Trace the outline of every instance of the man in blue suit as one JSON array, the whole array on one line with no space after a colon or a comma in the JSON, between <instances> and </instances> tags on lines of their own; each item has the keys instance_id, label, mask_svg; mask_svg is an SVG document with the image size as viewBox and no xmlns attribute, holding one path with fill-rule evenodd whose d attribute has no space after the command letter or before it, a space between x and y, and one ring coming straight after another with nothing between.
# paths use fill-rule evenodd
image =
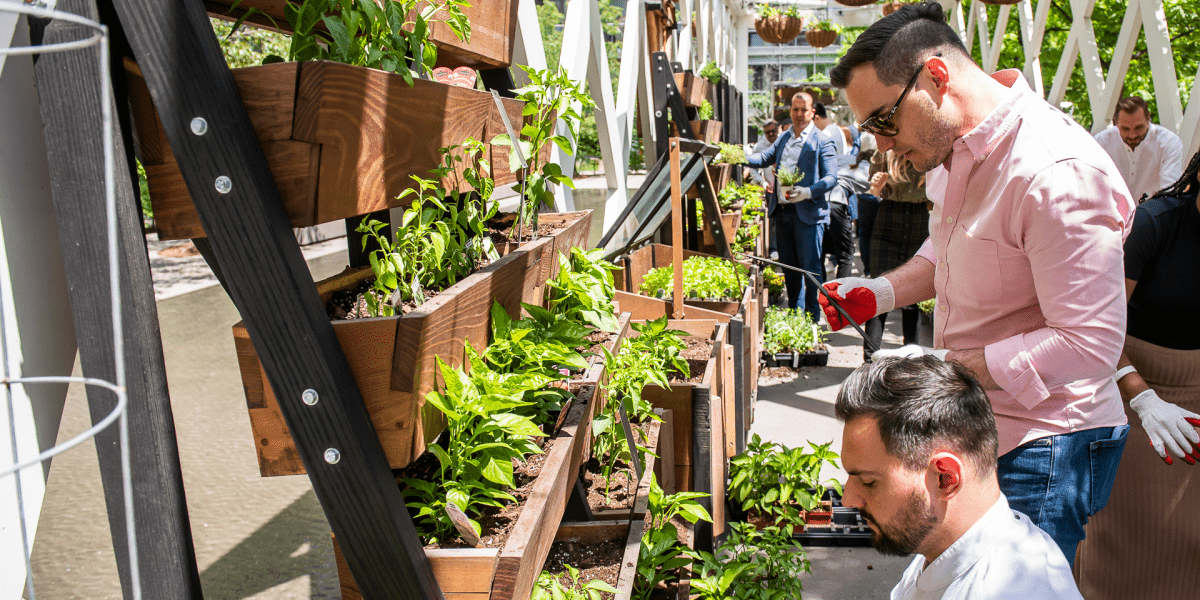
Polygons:
<instances>
[{"instance_id":1,"label":"man in blue suit","mask_svg":"<svg viewBox=\"0 0 1200 600\"><path fill-rule=\"evenodd\" d=\"M825 228L830 222L830 210L825 195L837 185L836 147L834 140L823 133L812 123L814 101L808 93L798 92L792 97L791 112L793 127L779 136L774 145L765 151L747 156L747 165L756 169L777 165L776 186L779 170L788 169L803 174L798 183L784 198L778 198L775 187L767 195L769 216L773 227L777 228L777 247L781 262L813 272L819 279L824 280L822 242ZM814 286L806 286L804 275L787 269L784 273L790 308L799 308L803 296L803 306L817 323L821 311L817 298L818 292Z\"/></svg>"}]
</instances>

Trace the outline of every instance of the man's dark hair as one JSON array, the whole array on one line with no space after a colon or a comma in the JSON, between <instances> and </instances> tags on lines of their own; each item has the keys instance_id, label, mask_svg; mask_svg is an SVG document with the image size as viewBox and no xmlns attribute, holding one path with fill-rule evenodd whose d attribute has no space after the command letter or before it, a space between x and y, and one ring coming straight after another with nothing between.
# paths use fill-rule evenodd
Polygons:
<instances>
[{"instance_id":1,"label":"man's dark hair","mask_svg":"<svg viewBox=\"0 0 1200 600\"><path fill-rule=\"evenodd\" d=\"M824 104L819 102L815 103L813 107L815 116L822 118L827 118L827 113L826 108Z\"/></svg>"},{"instance_id":2,"label":"man's dark hair","mask_svg":"<svg viewBox=\"0 0 1200 600\"><path fill-rule=\"evenodd\" d=\"M1118 101L1116 109L1113 116L1113 123L1116 124L1117 115L1124 113L1133 114L1141 110L1148 120L1150 119L1150 113L1148 105L1144 99L1136 96L1123 97Z\"/></svg>"},{"instance_id":3,"label":"man's dark hair","mask_svg":"<svg viewBox=\"0 0 1200 600\"><path fill-rule=\"evenodd\" d=\"M997 466L998 434L989 399L979 383L967 369L954 362L944 362L930 355L914 359L884 358L856 369L842 385L835 404L837 419L849 421L862 416L876 418L881 439L888 453L901 459L905 467L911 470L924 469L935 446L945 445L969 458L982 474L994 472Z\"/></svg>"},{"instance_id":4,"label":"man's dark hair","mask_svg":"<svg viewBox=\"0 0 1200 600\"><path fill-rule=\"evenodd\" d=\"M923 61L936 51L948 52L953 48L970 61L970 54L957 34L946 22L942 7L936 2L924 2L919 4L906 4L873 24L857 38L853 45L830 72L830 81L834 87L845 88L854 70L863 65L872 64L880 81L887 85L904 85Z\"/></svg>"},{"instance_id":5,"label":"man's dark hair","mask_svg":"<svg viewBox=\"0 0 1200 600\"><path fill-rule=\"evenodd\" d=\"M779 123L782 125L791 125L792 121L790 117L789 117L784 119L784 120Z\"/></svg>"}]
</instances>

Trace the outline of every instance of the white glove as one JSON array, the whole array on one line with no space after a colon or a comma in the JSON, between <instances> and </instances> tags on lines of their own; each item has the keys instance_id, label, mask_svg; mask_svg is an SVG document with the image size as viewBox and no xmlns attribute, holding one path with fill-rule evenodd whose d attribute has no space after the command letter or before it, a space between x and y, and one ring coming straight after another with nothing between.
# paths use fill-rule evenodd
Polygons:
<instances>
[{"instance_id":1,"label":"white glove","mask_svg":"<svg viewBox=\"0 0 1200 600\"><path fill-rule=\"evenodd\" d=\"M889 357L906 358L918 358L929 354L945 362L949 349L936 349L915 345L906 345L896 349L881 349L876 351L872 356L873 360Z\"/></svg>"},{"instance_id":2,"label":"white glove","mask_svg":"<svg viewBox=\"0 0 1200 600\"><path fill-rule=\"evenodd\" d=\"M786 203L795 203L801 201L810 199L812 197L811 190L806 187L793 187L786 195Z\"/></svg>"},{"instance_id":3,"label":"white glove","mask_svg":"<svg viewBox=\"0 0 1200 600\"><path fill-rule=\"evenodd\" d=\"M891 283L884 277L869 279L865 278L849 277L826 282L823 286L827 293L835 298L841 306L857 324L861 324L880 314L889 312L895 308L895 294ZM824 293L817 297L832 331L837 331L849 325L835 306L831 305Z\"/></svg>"},{"instance_id":4,"label":"white glove","mask_svg":"<svg viewBox=\"0 0 1200 600\"><path fill-rule=\"evenodd\" d=\"M1200 443L1200 436L1193 425L1200 425L1200 416L1160 399L1154 390L1148 389L1131 400L1129 404L1137 413L1154 449L1167 464L1172 464L1171 458L1167 455L1166 450L1190 464L1195 464L1195 459L1187 452ZM1200 455L1200 447L1195 452Z\"/></svg>"}]
</instances>

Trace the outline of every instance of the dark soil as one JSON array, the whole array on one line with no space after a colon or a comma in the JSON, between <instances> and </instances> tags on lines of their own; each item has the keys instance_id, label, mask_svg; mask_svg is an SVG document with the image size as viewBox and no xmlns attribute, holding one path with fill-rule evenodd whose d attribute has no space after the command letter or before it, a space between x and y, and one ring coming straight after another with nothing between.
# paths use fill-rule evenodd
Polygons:
<instances>
[{"instance_id":1,"label":"dark soil","mask_svg":"<svg viewBox=\"0 0 1200 600\"><path fill-rule=\"evenodd\" d=\"M591 346L583 346L577 347L574 349L587 357L587 353L600 354L602 348L610 345L606 343L611 339L615 338L615 334L608 332L597 330L585 337L587 341L591 342Z\"/></svg>"},{"instance_id":2,"label":"dark soil","mask_svg":"<svg viewBox=\"0 0 1200 600\"><path fill-rule=\"evenodd\" d=\"M510 239L517 215L513 213L507 213L493 218L486 223L489 235L495 245L500 246L507 242L516 241L515 235ZM537 228L537 237L548 235L565 227L563 223L553 223L539 222ZM520 242L532 241L534 237L530 235L528 229L523 227Z\"/></svg>"},{"instance_id":3,"label":"dark soil","mask_svg":"<svg viewBox=\"0 0 1200 600\"><path fill-rule=\"evenodd\" d=\"M369 279L362 282L354 288L333 292L326 307L327 313L331 320L347 320L371 317L368 312L365 294L375 292L371 291L373 280ZM400 307L399 314L407 314L419 306L410 300ZM438 290L423 289L423 293L427 302L438 294Z\"/></svg>"},{"instance_id":4,"label":"dark soil","mask_svg":"<svg viewBox=\"0 0 1200 600\"><path fill-rule=\"evenodd\" d=\"M713 340L692 336L686 336L681 339L687 344L687 348L680 352L680 357L686 360L689 367L690 375L686 380L687 383L700 383L704 377L708 361L712 356ZM673 369L669 376L669 382L681 383L685 381L680 372Z\"/></svg>"},{"instance_id":5,"label":"dark soil","mask_svg":"<svg viewBox=\"0 0 1200 600\"><path fill-rule=\"evenodd\" d=\"M564 565L568 564L580 570L579 581L581 585L594 579L599 579L614 587L617 587L624 550L625 538L597 543L583 543L571 541L556 542L551 547L543 569L555 575L564 586L569 586L573 583Z\"/></svg>"}]
</instances>

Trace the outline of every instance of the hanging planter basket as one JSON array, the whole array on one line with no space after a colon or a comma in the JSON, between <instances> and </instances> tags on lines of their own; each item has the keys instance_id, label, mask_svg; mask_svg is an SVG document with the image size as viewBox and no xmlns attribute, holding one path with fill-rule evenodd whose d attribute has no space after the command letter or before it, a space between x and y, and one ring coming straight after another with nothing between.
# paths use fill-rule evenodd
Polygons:
<instances>
[{"instance_id":1,"label":"hanging planter basket","mask_svg":"<svg viewBox=\"0 0 1200 600\"><path fill-rule=\"evenodd\" d=\"M882 5L882 15L887 16L891 14L900 8L904 4L898 0L893 0Z\"/></svg>"},{"instance_id":2,"label":"hanging planter basket","mask_svg":"<svg viewBox=\"0 0 1200 600\"><path fill-rule=\"evenodd\" d=\"M877 0L835 0L840 4L853 7L863 6L874 3Z\"/></svg>"},{"instance_id":3,"label":"hanging planter basket","mask_svg":"<svg viewBox=\"0 0 1200 600\"><path fill-rule=\"evenodd\" d=\"M811 47L820 48L828 46L832 44L836 41L838 34L836 31L819 30L813 30L811 29L805 32L805 37Z\"/></svg>"},{"instance_id":4,"label":"hanging planter basket","mask_svg":"<svg viewBox=\"0 0 1200 600\"><path fill-rule=\"evenodd\" d=\"M1012 5L1019 4L1022 0L981 0L982 3L990 5Z\"/></svg>"},{"instance_id":5,"label":"hanging planter basket","mask_svg":"<svg viewBox=\"0 0 1200 600\"><path fill-rule=\"evenodd\" d=\"M757 19L755 23L755 28L760 38L769 43L776 44L789 43L799 35L803 28L803 18L779 15L773 15L769 17Z\"/></svg>"}]
</instances>

